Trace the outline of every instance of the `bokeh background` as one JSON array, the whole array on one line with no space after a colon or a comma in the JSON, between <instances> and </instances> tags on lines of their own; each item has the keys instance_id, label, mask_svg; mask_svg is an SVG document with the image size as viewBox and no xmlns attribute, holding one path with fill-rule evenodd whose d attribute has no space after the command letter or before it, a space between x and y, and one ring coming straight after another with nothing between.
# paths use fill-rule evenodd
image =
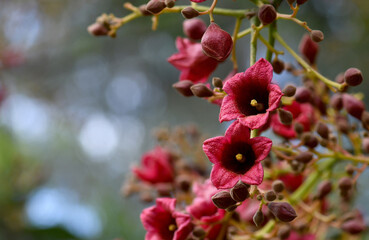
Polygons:
<instances>
[{"instance_id":1,"label":"bokeh background","mask_svg":"<svg viewBox=\"0 0 369 240\"><path fill-rule=\"evenodd\" d=\"M120 17L130 13L122 7L123 0L0 0L0 101L0 239L142 239L145 233L138 217L144 206L136 197L126 199L121 196L120 188L134 163L138 163L143 153L156 145L151 135L152 129L159 126L173 126L195 122L202 132L212 136L223 134L225 127L218 122L219 108L198 98L185 98L170 87L178 80L179 72L165 60L175 52L175 37L183 36L182 27L183 17L179 14L170 14L160 17L158 31L152 32L150 16L137 19L121 28L116 39L91 37L85 29L102 13L112 13ZM369 58L369 2L365 0L309 0L301 9L298 16L304 20L308 19L311 28L323 30L326 39L320 43L319 68L323 74L333 79L339 73L350 67L356 67L362 70L365 79L359 90L368 94ZM304 30L290 22L281 22L278 29L290 45L296 50ZM244 71L248 65L249 36L237 42L240 71ZM369 215L369 209L365 202L369 199L365 184L369 179L368 174L364 174L359 184L362 190L356 204ZM222 0L219 4L224 7L235 8L244 8L252 6L248 1ZM216 22L226 31L233 32L234 18L216 16ZM274 78L282 86L289 82L300 83L298 79L284 73ZM229 61L222 64L213 75L225 78L232 66ZM143 4L146 0L132 0L131 3L137 6ZM280 11L288 13L287 5L283 3ZM282 59L295 63L287 53ZM187 4L189 0L178 0L176 4ZM249 23L246 19L241 28L247 28ZM264 56L265 49L260 49L258 56ZM369 101L365 98L367 107Z\"/></svg>"}]
</instances>

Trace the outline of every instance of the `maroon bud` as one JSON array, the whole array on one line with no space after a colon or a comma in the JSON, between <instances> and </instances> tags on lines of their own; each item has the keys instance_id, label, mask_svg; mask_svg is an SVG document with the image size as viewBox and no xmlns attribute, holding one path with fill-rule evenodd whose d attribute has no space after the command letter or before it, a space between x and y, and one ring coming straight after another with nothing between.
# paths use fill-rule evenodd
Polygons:
<instances>
[{"instance_id":1,"label":"maroon bud","mask_svg":"<svg viewBox=\"0 0 369 240\"><path fill-rule=\"evenodd\" d=\"M267 4L263 4L259 9L258 16L263 25L267 25L271 23L276 19L277 15L277 13L273 5Z\"/></svg>"},{"instance_id":2,"label":"maroon bud","mask_svg":"<svg viewBox=\"0 0 369 240\"><path fill-rule=\"evenodd\" d=\"M321 122L320 121L317 125L317 132L322 138L327 139L329 138L329 129L327 125Z\"/></svg>"},{"instance_id":3,"label":"maroon bud","mask_svg":"<svg viewBox=\"0 0 369 240\"><path fill-rule=\"evenodd\" d=\"M283 240L287 239L290 235L291 229L291 227L287 225L282 225L279 229L277 235L279 238L279 239Z\"/></svg>"},{"instance_id":4,"label":"maroon bud","mask_svg":"<svg viewBox=\"0 0 369 240\"><path fill-rule=\"evenodd\" d=\"M285 185L284 185L283 181L279 180L275 180L272 184L272 188L275 192L279 193L283 191L285 189Z\"/></svg>"},{"instance_id":5,"label":"maroon bud","mask_svg":"<svg viewBox=\"0 0 369 240\"><path fill-rule=\"evenodd\" d=\"M265 197L267 201L274 201L277 197L275 192L271 190L269 192L268 190L265 194Z\"/></svg>"},{"instance_id":6,"label":"maroon bud","mask_svg":"<svg viewBox=\"0 0 369 240\"><path fill-rule=\"evenodd\" d=\"M330 181L326 180L322 182L321 182L318 187L317 192L317 198L322 199L328 195L332 190L332 183Z\"/></svg>"},{"instance_id":7,"label":"maroon bud","mask_svg":"<svg viewBox=\"0 0 369 240\"><path fill-rule=\"evenodd\" d=\"M175 6L175 0L165 0L165 3L168 8L171 8Z\"/></svg>"},{"instance_id":8,"label":"maroon bud","mask_svg":"<svg viewBox=\"0 0 369 240\"><path fill-rule=\"evenodd\" d=\"M222 79L221 79L217 77L213 77L212 82L213 86L221 89L223 88L223 83Z\"/></svg>"},{"instance_id":9,"label":"maroon bud","mask_svg":"<svg viewBox=\"0 0 369 240\"><path fill-rule=\"evenodd\" d=\"M195 228L194 226L193 234L194 236L201 239L205 237L206 236L206 232L205 231L202 227L198 226L196 226Z\"/></svg>"},{"instance_id":10,"label":"maroon bud","mask_svg":"<svg viewBox=\"0 0 369 240\"><path fill-rule=\"evenodd\" d=\"M191 7L188 7L184 8L181 12L182 16L187 19L189 19L199 16L200 13L195 9Z\"/></svg>"},{"instance_id":11,"label":"maroon bud","mask_svg":"<svg viewBox=\"0 0 369 240\"><path fill-rule=\"evenodd\" d=\"M274 58L274 60L272 62L273 71L278 74L279 74L283 71L285 66L283 61L277 58Z\"/></svg>"},{"instance_id":12,"label":"maroon bud","mask_svg":"<svg viewBox=\"0 0 369 240\"><path fill-rule=\"evenodd\" d=\"M319 143L318 139L312 134L309 132L305 132L302 137L302 142L303 140L304 145L310 148L315 148Z\"/></svg>"},{"instance_id":13,"label":"maroon bud","mask_svg":"<svg viewBox=\"0 0 369 240\"><path fill-rule=\"evenodd\" d=\"M304 3L308 1L306 0L297 0L297 4L300 5L304 4Z\"/></svg>"},{"instance_id":14,"label":"maroon bud","mask_svg":"<svg viewBox=\"0 0 369 240\"><path fill-rule=\"evenodd\" d=\"M312 40L308 34L306 34L302 39L299 45L299 50L302 54L309 62L310 64L314 64L316 59L317 53L318 55L319 48L318 44Z\"/></svg>"},{"instance_id":15,"label":"maroon bud","mask_svg":"<svg viewBox=\"0 0 369 240\"><path fill-rule=\"evenodd\" d=\"M350 164L346 166L345 169L346 173L351 176L354 174L355 170L354 166Z\"/></svg>"},{"instance_id":16,"label":"maroon bud","mask_svg":"<svg viewBox=\"0 0 369 240\"><path fill-rule=\"evenodd\" d=\"M286 202L272 202L268 204L268 207L272 214L281 221L284 222L290 222L296 218L297 216L296 212L290 204Z\"/></svg>"},{"instance_id":17,"label":"maroon bud","mask_svg":"<svg viewBox=\"0 0 369 240\"><path fill-rule=\"evenodd\" d=\"M183 23L183 30L186 36L191 39L196 40L200 40L205 32L207 27L204 21L198 18L193 18L195 19L186 19Z\"/></svg>"},{"instance_id":18,"label":"maroon bud","mask_svg":"<svg viewBox=\"0 0 369 240\"><path fill-rule=\"evenodd\" d=\"M346 83L350 86L355 86L360 85L363 80L363 78L362 74L360 70L356 68L348 68L344 74L344 79Z\"/></svg>"},{"instance_id":19,"label":"maroon bud","mask_svg":"<svg viewBox=\"0 0 369 240\"><path fill-rule=\"evenodd\" d=\"M212 198L212 200L215 206L221 209L226 209L236 204L237 202L233 200L229 192L227 191L223 191L216 193Z\"/></svg>"},{"instance_id":20,"label":"maroon bud","mask_svg":"<svg viewBox=\"0 0 369 240\"><path fill-rule=\"evenodd\" d=\"M147 11L146 6L146 4L142 4L144 5L140 5L139 8L140 11L142 15L146 16L150 16L153 15L151 12Z\"/></svg>"},{"instance_id":21,"label":"maroon bud","mask_svg":"<svg viewBox=\"0 0 369 240\"><path fill-rule=\"evenodd\" d=\"M302 134L304 130L304 126L300 123L296 122L294 125L294 129L295 131L298 135Z\"/></svg>"},{"instance_id":22,"label":"maroon bud","mask_svg":"<svg viewBox=\"0 0 369 240\"><path fill-rule=\"evenodd\" d=\"M295 95L296 91L296 87L292 85L287 85L282 91L284 95L284 96L291 97Z\"/></svg>"},{"instance_id":23,"label":"maroon bud","mask_svg":"<svg viewBox=\"0 0 369 240\"><path fill-rule=\"evenodd\" d=\"M318 109L323 116L327 115L327 107L325 103L323 102L321 97L317 96L315 96L314 99L314 104Z\"/></svg>"},{"instance_id":24,"label":"maroon bud","mask_svg":"<svg viewBox=\"0 0 369 240\"><path fill-rule=\"evenodd\" d=\"M191 178L186 175L181 175L176 178L176 183L180 190L182 190L184 192L188 192L190 190L191 186Z\"/></svg>"},{"instance_id":25,"label":"maroon bud","mask_svg":"<svg viewBox=\"0 0 369 240\"><path fill-rule=\"evenodd\" d=\"M322 42L320 41L324 40L324 35L322 31L318 30L312 30L310 34L311 38L314 42Z\"/></svg>"},{"instance_id":26,"label":"maroon bud","mask_svg":"<svg viewBox=\"0 0 369 240\"><path fill-rule=\"evenodd\" d=\"M212 90L208 88L205 84L201 83L199 83L190 87L190 88L192 92L195 96L203 98L204 97L210 97L214 94Z\"/></svg>"},{"instance_id":27,"label":"maroon bud","mask_svg":"<svg viewBox=\"0 0 369 240\"><path fill-rule=\"evenodd\" d=\"M149 12L153 14L156 14L162 11L166 6L165 2L163 1L165 0L151 0L147 3L146 8L146 10Z\"/></svg>"},{"instance_id":28,"label":"maroon bud","mask_svg":"<svg viewBox=\"0 0 369 240\"><path fill-rule=\"evenodd\" d=\"M309 152L303 152L299 154L298 154L295 159L299 162L306 164L310 162L313 158L313 153Z\"/></svg>"},{"instance_id":29,"label":"maroon bud","mask_svg":"<svg viewBox=\"0 0 369 240\"><path fill-rule=\"evenodd\" d=\"M246 184L241 181L240 181L230 190L230 194L233 200L234 200L237 202L242 202L247 199L250 195L248 190L250 186Z\"/></svg>"},{"instance_id":30,"label":"maroon bud","mask_svg":"<svg viewBox=\"0 0 369 240\"><path fill-rule=\"evenodd\" d=\"M340 116L340 115L336 117L336 125L338 129L341 133L347 134L351 131L349 123L346 117L342 116Z\"/></svg>"},{"instance_id":31,"label":"maroon bud","mask_svg":"<svg viewBox=\"0 0 369 240\"><path fill-rule=\"evenodd\" d=\"M201 40L201 42L202 48L205 54L210 57L215 59L220 62L225 61L230 54L232 50L233 46L233 42L232 38L229 33L228 33L220 28L217 24L213 23L211 23L204 34Z\"/></svg>"},{"instance_id":32,"label":"maroon bud","mask_svg":"<svg viewBox=\"0 0 369 240\"><path fill-rule=\"evenodd\" d=\"M345 222L341 225L341 229L344 231L354 235L357 234L358 234L365 230L366 228L364 221L362 219L354 218L356 219L349 220Z\"/></svg>"},{"instance_id":33,"label":"maroon bud","mask_svg":"<svg viewBox=\"0 0 369 240\"><path fill-rule=\"evenodd\" d=\"M369 153L369 138L367 137L365 137L362 141L362 146L363 150L367 153Z\"/></svg>"},{"instance_id":34,"label":"maroon bud","mask_svg":"<svg viewBox=\"0 0 369 240\"><path fill-rule=\"evenodd\" d=\"M344 81L344 73L340 73L335 77L335 81L338 83L341 83L341 85Z\"/></svg>"},{"instance_id":35,"label":"maroon bud","mask_svg":"<svg viewBox=\"0 0 369 240\"><path fill-rule=\"evenodd\" d=\"M279 108L278 110L278 114L280 122L283 124L288 126L292 124L293 118L293 117L292 113L286 110Z\"/></svg>"},{"instance_id":36,"label":"maroon bud","mask_svg":"<svg viewBox=\"0 0 369 240\"><path fill-rule=\"evenodd\" d=\"M109 29L102 23L100 23L96 22L89 26L87 29L90 34L94 36L104 36L108 35Z\"/></svg>"},{"instance_id":37,"label":"maroon bud","mask_svg":"<svg viewBox=\"0 0 369 240\"><path fill-rule=\"evenodd\" d=\"M362 119L361 118L363 111L364 113L365 107L362 101L359 100L353 96L349 94L343 94L343 105L345 109L349 114L358 119Z\"/></svg>"},{"instance_id":38,"label":"maroon bud","mask_svg":"<svg viewBox=\"0 0 369 240\"><path fill-rule=\"evenodd\" d=\"M305 103L310 101L311 99L311 91L308 89L304 87L300 87L296 89L295 98L296 101L300 103Z\"/></svg>"},{"instance_id":39,"label":"maroon bud","mask_svg":"<svg viewBox=\"0 0 369 240\"><path fill-rule=\"evenodd\" d=\"M254 214L253 219L253 221L257 227L261 226L264 221L264 216L261 210L259 210Z\"/></svg>"},{"instance_id":40,"label":"maroon bud","mask_svg":"<svg viewBox=\"0 0 369 240\"><path fill-rule=\"evenodd\" d=\"M347 191L351 189L353 184L351 178L347 177L344 177L340 179L338 183L338 187L343 191Z\"/></svg>"},{"instance_id":41,"label":"maroon bud","mask_svg":"<svg viewBox=\"0 0 369 240\"><path fill-rule=\"evenodd\" d=\"M369 112L365 111L362 113L362 115L361 119L362 125L366 130L369 130Z\"/></svg>"},{"instance_id":42,"label":"maroon bud","mask_svg":"<svg viewBox=\"0 0 369 240\"><path fill-rule=\"evenodd\" d=\"M193 96L193 94L190 88L193 86L193 82L189 80L182 80L172 85L176 90L184 96L186 97Z\"/></svg>"},{"instance_id":43,"label":"maroon bud","mask_svg":"<svg viewBox=\"0 0 369 240\"><path fill-rule=\"evenodd\" d=\"M340 111L343 107L343 99L341 94L335 94L331 97L330 104L335 110Z\"/></svg>"}]
</instances>

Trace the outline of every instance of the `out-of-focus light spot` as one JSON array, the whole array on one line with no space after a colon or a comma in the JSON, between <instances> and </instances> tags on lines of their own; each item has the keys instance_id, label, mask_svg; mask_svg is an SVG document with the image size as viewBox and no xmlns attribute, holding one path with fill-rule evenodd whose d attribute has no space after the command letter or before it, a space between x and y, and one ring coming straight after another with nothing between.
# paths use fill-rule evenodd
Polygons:
<instances>
[{"instance_id":1,"label":"out-of-focus light spot","mask_svg":"<svg viewBox=\"0 0 369 240\"><path fill-rule=\"evenodd\" d=\"M6 99L2 107L1 112L1 119L3 123L9 127L16 133L18 137L27 140L45 140L48 136L48 132L50 121L48 114L48 109L45 104L41 102L31 98L21 95L12 95Z\"/></svg>"},{"instance_id":2,"label":"out-of-focus light spot","mask_svg":"<svg viewBox=\"0 0 369 240\"><path fill-rule=\"evenodd\" d=\"M102 230L102 225L99 216L93 208L87 205L80 204L77 199L76 195L70 191L58 189L42 188L32 194L26 205L26 214L31 223L37 227L42 228L49 228L57 225L61 225L73 234L81 238L89 239L98 236Z\"/></svg>"},{"instance_id":3,"label":"out-of-focus light spot","mask_svg":"<svg viewBox=\"0 0 369 240\"><path fill-rule=\"evenodd\" d=\"M145 138L145 129L144 125L138 118L130 117L125 117L119 121L121 125L122 131L125 134L122 134L120 142L120 148L124 150L125 151L129 151L133 153L138 153Z\"/></svg>"},{"instance_id":4,"label":"out-of-focus light spot","mask_svg":"<svg viewBox=\"0 0 369 240\"><path fill-rule=\"evenodd\" d=\"M83 149L86 153L92 157L97 157L91 160L97 161L101 161L106 159L100 158L108 155L112 153L116 148L118 144L119 136L116 128L113 122L106 117L102 115L92 115L83 126L79 134L79 141Z\"/></svg>"}]
</instances>

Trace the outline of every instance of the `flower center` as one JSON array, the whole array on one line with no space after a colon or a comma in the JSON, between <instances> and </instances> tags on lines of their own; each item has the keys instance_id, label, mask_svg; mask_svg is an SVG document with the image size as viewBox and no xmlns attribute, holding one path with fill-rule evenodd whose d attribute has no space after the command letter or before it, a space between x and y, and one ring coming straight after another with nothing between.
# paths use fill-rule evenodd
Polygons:
<instances>
[{"instance_id":1,"label":"flower center","mask_svg":"<svg viewBox=\"0 0 369 240\"><path fill-rule=\"evenodd\" d=\"M256 99L252 99L250 103L251 106L256 108L258 112L259 111L263 111L264 109L264 104L262 103L258 103Z\"/></svg>"},{"instance_id":2,"label":"flower center","mask_svg":"<svg viewBox=\"0 0 369 240\"><path fill-rule=\"evenodd\" d=\"M239 153L235 156L237 161L241 163L243 163L247 160L246 159L241 153Z\"/></svg>"},{"instance_id":3,"label":"flower center","mask_svg":"<svg viewBox=\"0 0 369 240\"><path fill-rule=\"evenodd\" d=\"M171 231L175 231L177 228L178 227L174 224L170 224L168 228L170 232Z\"/></svg>"}]
</instances>

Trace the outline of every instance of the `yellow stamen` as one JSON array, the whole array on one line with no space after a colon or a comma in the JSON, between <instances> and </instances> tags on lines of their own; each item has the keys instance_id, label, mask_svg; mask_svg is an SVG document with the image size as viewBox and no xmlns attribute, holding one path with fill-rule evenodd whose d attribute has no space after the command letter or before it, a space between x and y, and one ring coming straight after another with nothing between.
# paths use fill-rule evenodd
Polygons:
<instances>
[{"instance_id":1,"label":"yellow stamen","mask_svg":"<svg viewBox=\"0 0 369 240\"><path fill-rule=\"evenodd\" d=\"M175 231L177 228L178 227L174 224L170 224L168 228L169 228L169 231Z\"/></svg>"},{"instance_id":2,"label":"yellow stamen","mask_svg":"<svg viewBox=\"0 0 369 240\"><path fill-rule=\"evenodd\" d=\"M252 99L250 103L251 106L256 107L258 104L257 100L253 99Z\"/></svg>"},{"instance_id":3,"label":"yellow stamen","mask_svg":"<svg viewBox=\"0 0 369 240\"><path fill-rule=\"evenodd\" d=\"M262 111L264 110L264 106L263 103L258 103L257 100L253 99L252 99L250 103L251 106L255 107L258 111Z\"/></svg>"},{"instance_id":4,"label":"yellow stamen","mask_svg":"<svg viewBox=\"0 0 369 240\"><path fill-rule=\"evenodd\" d=\"M245 157L241 154L240 153L236 155L236 160L242 163L245 162L246 158L245 160Z\"/></svg>"}]
</instances>

